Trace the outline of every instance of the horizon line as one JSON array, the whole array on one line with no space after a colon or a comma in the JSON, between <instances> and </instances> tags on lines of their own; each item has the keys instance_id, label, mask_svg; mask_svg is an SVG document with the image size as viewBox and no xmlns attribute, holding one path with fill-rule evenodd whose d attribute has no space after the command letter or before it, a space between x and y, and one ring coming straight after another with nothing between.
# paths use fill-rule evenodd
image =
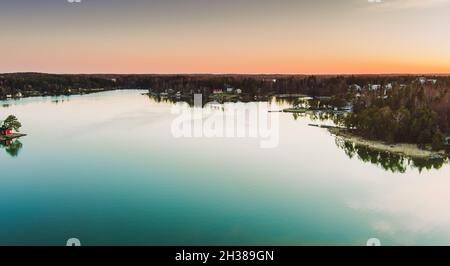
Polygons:
<instances>
[{"instance_id":1,"label":"horizon line","mask_svg":"<svg viewBox=\"0 0 450 266\"><path fill-rule=\"evenodd\" d=\"M74 72L70 73L45 72L33 71L19 71L15 72L4 72L0 73L0 75L21 74L34 74L57 75L152 75L171 76L175 75L198 76L202 75L221 76L362 76L367 75L372 76L376 75L381 76L418 76L422 75L431 76L450 76L450 72L448 73L435 73L431 72L425 73L382 73L384 72L376 73L227 73L199 72L185 73L181 72L165 73L112 73L105 72L79 73Z\"/></svg>"}]
</instances>

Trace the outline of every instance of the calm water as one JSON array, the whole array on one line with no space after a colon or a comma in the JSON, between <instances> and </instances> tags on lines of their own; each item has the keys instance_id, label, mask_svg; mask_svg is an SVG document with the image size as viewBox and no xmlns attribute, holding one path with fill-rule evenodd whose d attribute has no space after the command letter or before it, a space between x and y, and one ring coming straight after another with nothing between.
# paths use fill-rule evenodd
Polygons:
<instances>
[{"instance_id":1,"label":"calm water","mask_svg":"<svg viewBox=\"0 0 450 266\"><path fill-rule=\"evenodd\" d=\"M0 148L0 245L64 245L68 238L77 237L86 245L364 245L368 238L377 237L385 244L450 244L450 168L448 163L423 163L362 150L332 136L327 130L308 126L312 122L310 117L294 117L290 114L279 114L279 145L273 149L261 149L257 138L174 138L171 133L171 125L175 117L170 111L172 104L155 102L137 91L117 91L90 95L52 98L33 98L0 103L0 117L15 113L23 125L22 131L30 134L11 146Z\"/></svg>"}]
</instances>

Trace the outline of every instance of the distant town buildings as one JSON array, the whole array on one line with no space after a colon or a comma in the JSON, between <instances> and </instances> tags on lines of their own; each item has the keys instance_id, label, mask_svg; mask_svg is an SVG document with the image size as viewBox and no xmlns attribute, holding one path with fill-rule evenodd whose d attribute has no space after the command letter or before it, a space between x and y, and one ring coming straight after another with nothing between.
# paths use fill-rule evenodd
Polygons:
<instances>
[{"instance_id":1,"label":"distant town buildings","mask_svg":"<svg viewBox=\"0 0 450 266\"><path fill-rule=\"evenodd\" d=\"M417 80L419 83L423 85L427 83L434 84L438 83L437 82L437 79L428 79L424 77L419 77Z\"/></svg>"},{"instance_id":2,"label":"distant town buildings","mask_svg":"<svg viewBox=\"0 0 450 266\"><path fill-rule=\"evenodd\" d=\"M373 84L369 84L368 87L370 91L376 91L380 89L381 89L381 85L377 84L371 85Z\"/></svg>"},{"instance_id":3,"label":"distant town buildings","mask_svg":"<svg viewBox=\"0 0 450 266\"><path fill-rule=\"evenodd\" d=\"M433 78L422 77L418 77L413 79L410 84L399 83L395 81L383 84L372 84L372 83L360 85L358 84L353 84L349 85L349 92L353 93L355 98L359 98L363 96L365 92L380 92L381 95L377 97L385 99L389 98L389 91L394 89L394 87L398 87L402 89L409 86L413 84L417 84L423 85L430 84L432 85L437 84L438 80Z\"/></svg>"}]
</instances>

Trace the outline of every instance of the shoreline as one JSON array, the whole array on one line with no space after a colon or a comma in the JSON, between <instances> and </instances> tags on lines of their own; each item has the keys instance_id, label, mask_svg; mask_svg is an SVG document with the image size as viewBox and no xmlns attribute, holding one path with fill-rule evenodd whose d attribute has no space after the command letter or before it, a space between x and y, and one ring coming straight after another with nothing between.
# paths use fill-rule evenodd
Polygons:
<instances>
[{"instance_id":1,"label":"shoreline","mask_svg":"<svg viewBox=\"0 0 450 266\"><path fill-rule=\"evenodd\" d=\"M96 89L78 89L71 92L67 92L55 94L47 92L47 91L42 92L38 91L34 91L33 93L23 93L25 94L19 97L15 96L8 97L5 95L0 95L0 103L3 102L3 103L8 101L32 98L47 97L51 97L70 96L74 96L85 95L102 92L117 90L123 90L121 89L111 89L100 88Z\"/></svg>"},{"instance_id":2,"label":"shoreline","mask_svg":"<svg viewBox=\"0 0 450 266\"><path fill-rule=\"evenodd\" d=\"M6 141L22 137L27 136L26 134L18 133L14 133L8 136L5 136L1 135L0 137L0 141Z\"/></svg>"},{"instance_id":3,"label":"shoreline","mask_svg":"<svg viewBox=\"0 0 450 266\"><path fill-rule=\"evenodd\" d=\"M384 143L386 142L375 140L370 140L354 134L345 129L334 127L329 127L328 130L332 135L339 136L358 145L362 145L375 150L381 151L385 151L410 157L414 158L423 159L446 158L447 156L446 152L442 150L438 151L427 150L419 148L416 144L401 143L389 144Z\"/></svg>"}]
</instances>

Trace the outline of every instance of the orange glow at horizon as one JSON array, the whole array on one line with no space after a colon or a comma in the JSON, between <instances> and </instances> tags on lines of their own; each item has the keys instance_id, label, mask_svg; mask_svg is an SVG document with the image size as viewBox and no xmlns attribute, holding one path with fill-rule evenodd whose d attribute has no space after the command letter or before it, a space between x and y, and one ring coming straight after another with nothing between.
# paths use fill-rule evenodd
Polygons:
<instances>
[{"instance_id":1,"label":"orange glow at horizon","mask_svg":"<svg viewBox=\"0 0 450 266\"><path fill-rule=\"evenodd\" d=\"M202 0L185 0L193 6L182 6L179 2L155 0L144 4L140 1L130 1L128 6L115 1L100 8L87 1L81 9L65 5L57 6L54 11L30 9L30 14L23 11L23 7L0 7L0 28L2 35L0 46L0 72L96 73L213 73L274 74L410 74L427 73L450 74L450 22L447 15L450 11L450 1L435 1L431 4L409 5L404 8L400 5L370 6L365 1L347 0L325 4L320 1L308 3L286 0L281 0L276 7L267 0L256 1L258 5L251 5L255 0L244 1L210 2ZM23 16L13 16L13 9L25 12Z\"/></svg>"}]
</instances>

